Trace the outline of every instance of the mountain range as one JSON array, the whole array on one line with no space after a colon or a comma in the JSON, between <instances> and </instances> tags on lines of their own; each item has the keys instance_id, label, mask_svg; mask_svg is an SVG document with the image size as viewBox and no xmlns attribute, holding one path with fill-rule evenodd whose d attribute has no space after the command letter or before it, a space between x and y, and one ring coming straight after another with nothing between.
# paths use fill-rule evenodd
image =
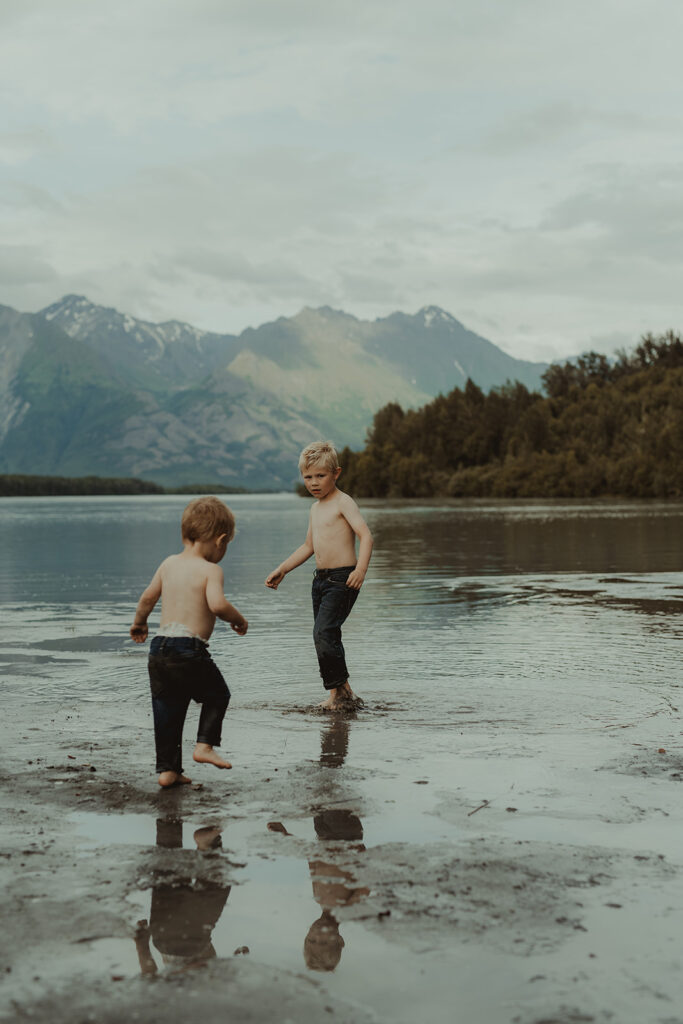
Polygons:
<instances>
[{"instance_id":1,"label":"mountain range","mask_svg":"<svg viewBox=\"0 0 683 1024\"><path fill-rule=\"evenodd\" d=\"M0 472L63 475L138 476L169 486L205 482L264 489L292 486L299 451L311 438L330 437L340 446L361 447L375 412L389 401L415 408L471 379L485 390L514 379L538 390L547 364L516 360L438 307L428 305L412 316L400 312L369 322L327 307L311 309L233 335L202 331L182 322L149 323L88 301L83 296L69 295L33 315L0 306Z\"/></svg>"}]
</instances>

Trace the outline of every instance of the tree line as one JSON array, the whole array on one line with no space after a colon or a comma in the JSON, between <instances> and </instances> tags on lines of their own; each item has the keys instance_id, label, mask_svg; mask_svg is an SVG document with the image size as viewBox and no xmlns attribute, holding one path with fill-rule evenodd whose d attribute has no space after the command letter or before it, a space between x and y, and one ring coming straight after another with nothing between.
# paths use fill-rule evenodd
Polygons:
<instances>
[{"instance_id":1,"label":"tree line","mask_svg":"<svg viewBox=\"0 0 683 1024\"><path fill-rule=\"evenodd\" d=\"M110 478L95 476L74 477L48 476L24 474L0 474L0 497L35 496L104 495L156 494L164 493L164 488L153 483L135 478Z\"/></svg>"},{"instance_id":2,"label":"tree line","mask_svg":"<svg viewBox=\"0 0 683 1024\"><path fill-rule=\"evenodd\" d=\"M208 484L184 485L174 488L167 488L152 482L134 478L111 478L95 476L73 477L50 476L23 474L0 474L0 497L53 496L134 495L157 494L201 494L248 493L246 489L231 487L218 483Z\"/></svg>"},{"instance_id":3,"label":"tree line","mask_svg":"<svg viewBox=\"0 0 683 1024\"><path fill-rule=\"evenodd\" d=\"M672 331L660 336L645 335L632 353L620 352L612 363L602 354L588 352L577 359L551 365L543 375L544 395L515 381L485 393L472 381L414 411L391 402L376 413L364 450L355 453L346 447L340 455L345 489L360 497L574 497L617 496L658 498L683 496L683 341Z\"/></svg>"}]
</instances>

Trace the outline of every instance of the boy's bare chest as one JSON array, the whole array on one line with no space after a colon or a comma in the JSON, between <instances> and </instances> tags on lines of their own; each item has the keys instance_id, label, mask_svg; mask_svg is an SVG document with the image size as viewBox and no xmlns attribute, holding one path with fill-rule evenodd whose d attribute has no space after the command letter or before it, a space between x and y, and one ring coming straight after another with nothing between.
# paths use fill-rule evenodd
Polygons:
<instances>
[{"instance_id":1,"label":"boy's bare chest","mask_svg":"<svg viewBox=\"0 0 683 1024\"><path fill-rule=\"evenodd\" d=\"M335 502L335 505L329 506L314 506L311 512L311 523L314 534L322 535L334 533L342 529L345 522Z\"/></svg>"}]
</instances>

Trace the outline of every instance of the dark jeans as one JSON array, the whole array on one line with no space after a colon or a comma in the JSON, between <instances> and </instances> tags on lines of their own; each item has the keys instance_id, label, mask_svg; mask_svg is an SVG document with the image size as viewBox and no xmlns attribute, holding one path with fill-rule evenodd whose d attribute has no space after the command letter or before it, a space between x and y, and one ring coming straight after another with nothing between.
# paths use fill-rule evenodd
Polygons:
<instances>
[{"instance_id":1,"label":"dark jeans","mask_svg":"<svg viewBox=\"0 0 683 1024\"><path fill-rule=\"evenodd\" d=\"M313 637L324 687L328 690L336 688L348 680L348 674L341 634L341 627L348 616L358 596L358 591L346 585L346 580L356 566L348 566L331 569L315 569L312 587L312 596L314 619Z\"/></svg>"},{"instance_id":2,"label":"dark jeans","mask_svg":"<svg viewBox=\"0 0 683 1024\"><path fill-rule=\"evenodd\" d=\"M230 692L220 672L210 656L207 646L203 641L194 638L157 636L152 639L148 664L153 710L157 765L157 771L183 772L181 744L183 727L190 699L202 704L196 741L215 746L220 745L222 723L230 698Z\"/></svg>"}]
</instances>

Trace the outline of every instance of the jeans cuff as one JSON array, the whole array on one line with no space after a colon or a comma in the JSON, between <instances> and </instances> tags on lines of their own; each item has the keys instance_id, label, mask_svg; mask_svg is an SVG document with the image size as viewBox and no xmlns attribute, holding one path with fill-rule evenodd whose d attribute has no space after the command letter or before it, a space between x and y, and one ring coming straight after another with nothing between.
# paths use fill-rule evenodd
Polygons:
<instances>
[{"instance_id":1,"label":"jeans cuff","mask_svg":"<svg viewBox=\"0 0 683 1024\"><path fill-rule=\"evenodd\" d=\"M339 679L335 681L330 681L323 678L323 685L326 690L331 690L343 685L348 681L348 672L344 677Z\"/></svg>"}]
</instances>

